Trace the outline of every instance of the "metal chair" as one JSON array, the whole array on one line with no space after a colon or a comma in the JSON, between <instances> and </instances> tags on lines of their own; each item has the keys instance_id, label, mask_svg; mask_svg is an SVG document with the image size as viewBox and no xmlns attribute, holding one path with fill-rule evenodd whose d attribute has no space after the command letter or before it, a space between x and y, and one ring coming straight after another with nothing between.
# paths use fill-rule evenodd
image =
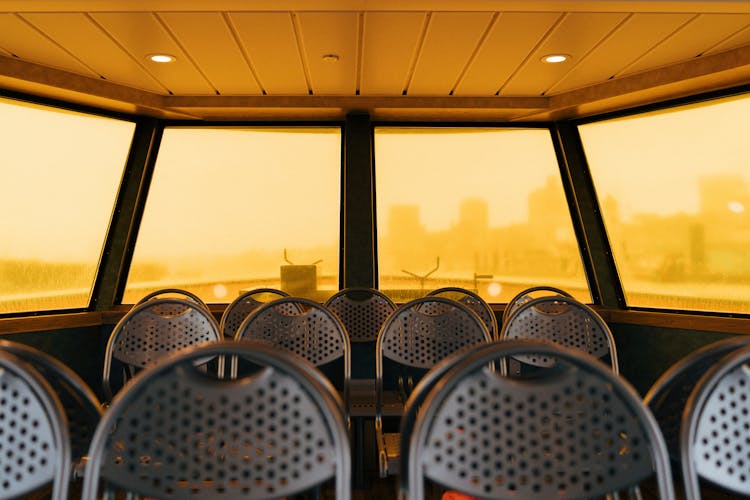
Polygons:
<instances>
[{"instance_id":1,"label":"metal chair","mask_svg":"<svg viewBox=\"0 0 750 500\"><path fill-rule=\"evenodd\" d=\"M197 295L189 291L177 288L167 288L156 290L142 297L135 305L138 305L153 299L160 298L180 298L192 301L202 306L204 309L209 310L208 305Z\"/></svg>"},{"instance_id":2,"label":"metal chair","mask_svg":"<svg viewBox=\"0 0 750 500\"><path fill-rule=\"evenodd\" d=\"M472 345L491 341L489 331L477 314L466 305L444 297L431 296L417 299L403 305L387 319L378 336L376 352L376 391L375 426L380 477L398 473L400 450L399 433L386 432L383 423L383 416L400 416L403 412L403 407L417 379L438 362L450 355ZM397 378L397 387L395 391L396 399L392 397L387 408L385 404L385 383L387 374L389 380Z\"/></svg>"},{"instance_id":3,"label":"metal chair","mask_svg":"<svg viewBox=\"0 0 750 500\"><path fill-rule=\"evenodd\" d=\"M71 472L71 462L70 441L64 409L52 388L37 371L21 359L7 351L0 350L0 452L0 498L16 498L26 496L48 484L52 485L51 499L56 500L66 500Z\"/></svg>"},{"instance_id":4,"label":"metal chair","mask_svg":"<svg viewBox=\"0 0 750 500\"><path fill-rule=\"evenodd\" d=\"M234 337L239 326L249 314L263 304L276 299L290 296L285 292L271 288L259 288L242 293L232 302L227 307L221 317L220 322L220 328L224 337L230 339Z\"/></svg>"},{"instance_id":5,"label":"metal chair","mask_svg":"<svg viewBox=\"0 0 750 500\"><path fill-rule=\"evenodd\" d=\"M534 286L526 289L520 292L508 302L502 316L502 323L504 324L509 317L517 308L535 298L546 296L560 296L573 298L571 294L561 289L550 286Z\"/></svg>"},{"instance_id":6,"label":"metal chair","mask_svg":"<svg viewBox=\"0 0 750 500\"><path fill-rule=\"evenodd\" d=\"M106 403L112 399L111 376L113 360L119 362L122 367L123 381L127 381L139 370L144 368L174 351L200 343L220 341L221 337L218 323L208 311L195 302L183 299L170 298L148 300L134 307L120 320L111 333L106 347L103 370L103 392ZM217 360L219 374L223 374L223 357Z\"/></svg>"},{"instance_id":7,"label":"metal chair","mask_svg":"<svg viewBox=\"0 0 750 500\"><path fill-rule=\"evenodd\" d=\"M42 376L52 389L63 407L67 421L72 459L72 473L74 478L82 473L86 458L86 454L96 427L102 415L101 403L87 384L70 368L55 358L35 348L15 342L0 339L0 351L9 352L30 365Z\"/></svg>"},{"instance_id":8,"label":"metal chair","mask_svg":"<svg viewBox=\"0 0 750 500\"><path fill-rule=\"evenodd\" d=\"M101 482L110 488L146 497L211 499L218 498L237 498L264 499L288 497L311 489L333 479L337 499L348 500L351 496L351 458L343 405L335 390L320 372L305 360L261 341L223 342L190 348L174 354L142 372L116 396L97 429L89 453L82 498L87 500L98 498ZM238 357L258 367L251 375L232 381L211 377L195 368L195 364L204 358Z\"/></svg>"},{"instance_id":9,"label":"metal chair","mask_svg":"<svg viewBox=\"0 0 750 500\"><path fill-rule=\"evenodd\" d=\"M466 289L458 287L445 287L431 291L427 296L440 296L449 298L465 304L475 311L486 325L493 340L498 339L499 331L497 319L492 309L484 299L476 293Z\"/></svg>"},{"instance_id":10,"label":"metal chair","mask_svg":"<svg viewBox=\"0 0 750 500\"><path fill-rule=\"evenodd\" d=\"M294 353L310 362L315 366L321 368L338 360L343 360L343 380L341 381L345 406L348 417L349 383L351 375L349 338L343 325L336 315L320 304L309 299L294 297L285 297L264 304L251 313L240 326L233 340L255 339L265 341L275 346ZM236 359L231 360L231 377L236 377L238 372L238 364Z\"/></svg>"},{"instance_id":11,"label":"metal chair","mask_svg":"<svg viewBox=\"0 0 750 500\"><path fill-rule=\"evenodd\" d=\"M680 437L682 468L686 500L701 499L699 478L703 478L733 494L747 497L750 493L750 398L750 375L748 365L750 361L750 345L735 350L723 357L701 377L688 399L682 418Z\"/></svg>"},{"instance_id":12,"label":"metal chair","mask_svg":"<svg viewBox=\"0 0 750 500\"><path fill-rule=\"evenodd\" d=\"M644 402L651 410L658 422L666 441L673 467L679 467L680 457L679 437L682 414L690 395L701 377L724 356L742 347L750 345L750 336L743 335L721 340L702 347L689 354L673 365L654 382L644 398Z\"/></svg>"},{"instance_id":13,"label":"metal chair","mask_svg":"<svg viewBox=\"0 0 750 500\"><path fill-rule=\"evenodd\" d=\"M594 310L572 298L561 296L548 296L534 299L519 306L511 315L503 325L500 336L501 339L513 339L524 338L544 340L575 348L601 359L609 357L608 361L615 373L619 373L619 367L615 341L609 328L604 321ZM524 366L535 367L549 367L554 361L543 357L524 357L510 361L514 373L519 374Z\"/></svg>"},{"instance_id":14,"label":"metal chair","mask_svg":"<svg viewBox=\"0 0 750 500\"><path fill-rule=\"evenodd\" d=\"M497 342L472 350L450 368L422 403L409 440L407 474L401 474L400 488L412 500L423 500L425 479L461 493L482 498L507 499L569 499L594 498L632 488L655 476L660 498L671 500L674 495L667 449L655 419L630 385L594 358L578 350L546 342L515 340ZM524 356L555 359L555 367L535 379L512 379L489 371L486 367L500 359Z\"/></svg>"}]
</instances>

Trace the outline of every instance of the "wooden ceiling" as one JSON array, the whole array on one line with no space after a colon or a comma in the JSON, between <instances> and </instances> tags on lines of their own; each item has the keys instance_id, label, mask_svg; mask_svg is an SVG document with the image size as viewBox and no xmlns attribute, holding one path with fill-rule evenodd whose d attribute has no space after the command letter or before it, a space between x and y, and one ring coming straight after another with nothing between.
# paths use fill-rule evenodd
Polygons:
<instances>
[{"instance_id":1,"label":"wooden ceiling","mask_svg":"<svg viewBox=\"0 0 750 500\"><path fill-rule=\"evenodd\" d=\"M524 121L578 117L750 82L750 1L641 1L347 0L96 0L0 0L0 87L120 111L155 116L204 120L275 119L337 119L352 111L367 111L376 119L413 120L491 120ZM553 53L566 53L571 59L559 64L542 63L541 57ZM177 60L159 65L146 58L153 53L171 53Z\"/></svg>"}]
</instances>

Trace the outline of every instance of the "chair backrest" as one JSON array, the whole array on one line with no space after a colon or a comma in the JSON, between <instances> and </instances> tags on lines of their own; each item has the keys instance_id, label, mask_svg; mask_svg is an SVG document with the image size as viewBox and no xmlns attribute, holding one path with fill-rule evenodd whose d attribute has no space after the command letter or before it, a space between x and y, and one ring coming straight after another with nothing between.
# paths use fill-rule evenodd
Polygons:
<instances>
[{"instance_id":1,"label":"chair backrest","mask_svg":"<svg viewBox=\"0 0 750 500\"><path fill-rule=\"evenodd\" d=\"M96 427L102 415L101 403L88 385L70 368L55 358L35 348L15 342L0 339L0 351L5 351L14 355L30 365L42 376L52 389L63 407L68 425L68 430L72 459L74 464L78 464L86 454Z\"/></svg>"},{"instance_id":2,"label":"chair backrest","mask_svg":"<svg viewBox=\"0 0 750 500\"><path fill-rule=\"evenodd\" d=\"M91 446L84 479L83 499L96 499L100 481L144 497L210 499L223 497L259 499L290 497L335 478L336 499L348 500L351 495L351 457L346 424L341 400L325 377L307 361L259 341L223 342L198 346L174 354L139 374L115 399L99 425ZM236 356L259 367L252 375L232 381L215 378L197 370L195 364L199 359Z\"/></svg>"},{"instance_id":3,"label":"chair backrest","mask_svg":"<svg viewBox=\"0 0 750 500\"><path fill-rule=\"evenodd\" d=\"M137 370L148 366L157 360L177 350L200 343L220 341L221 337L218 323L209 311L192 301L176 298L150 299L134 307L117 323L110 336L106 347L103 370L103 389L105 401L111 400L112 396L110 381L113 360L117 360L128 369L125 378L130 377ZM223 372L223 366L219 366L219 370Z\"/></svg>"},{"instance_id":4,"label":"chair backrest","mask_svg":"<svg viewBox=\"0 0 750 500\"><path fill-rule=\"evenodd\" d=\"M690 395L701 377L722 358L731 352L742 347L750 345L750 336L743 335L721 340L702 347L682 358L661 375L653 384L645 396L644 401L649 407L656 418L665 438L673 465L679 464L680 458L680 448L679 444L680 428L683 411Z\"/></svg>"},{"instance_id":5,"label":"chair backrest","mask_svg":"<svg viewBox=\"0 0 750 500\"><path fill-rule=\"evenodd\" d=\"M33 492L45 485L52 484L52 500L66 500L70 475L71 459L67 420L63 408L51 387L37 371L18 357L6 351L0 351L0 448L0 498L18 498Z\"/></svg>"},{"instance_id":6,"label":"chair backrest","mask_svg":"<svg viewBox=\"0 0 750 500\"><path fill-rule=\"evenodd\" d=\"M220 328L225 338L233 338L242 321L253 311L263 304L276 299L290 296L285 292L271 288L259 288L242 293L232 302L227 307L221 317L220 324Z\"/></svg>"},{"instance_id":7,"label":"chair backrest","mask_svg":"<svg viewBox=\"0 0 750 500\"><path fill-rule=\"evenodd\" d=\"M380 420L382 416L384 381L384 368L386 359L398 366L428 370L438 362L457 351L472 345L491 341L489 331L477 314L466 305L444 297L430 296L416 299L402 305L386 320L378 336L376 352L376 419Z\"/></svg>"},{"instance_id":8,"label":"chair backrest","mask_svg":"<svg viewBox=\"0 0 750 500\"><path fill-rule=\"evenodd\" d=\"M548 341L578 349L598 358L608 358L614 373L619 373L618 360L614 338L609 328L604 321L594 310L572 298L561 296L548 296L534 299L519 306L511 315L503 325L500 336L501 339L509 339L528 338ZM543 357L524 357L517 360L525 364L537 367L546 367L552 365L554 361Z\"/></svg>"},{"instance_id":9,"label":"chair backrest","mask_svg":"<svg viewBox=\"0 0 750 500\"><path fill-rule=\"evenodd\" d=\"M705 478L738 496L746 497L750 495L750 410L750 345L733 350L725 356L703 375L696 385L687 402L682 419L680 439L683 478L685 485L685 496L687 500L701 499L699 477Z\"/></svg>"},{"instance_id":10,"label":"chair backrest","mask_svg":"<svg viewBox=\"0 0 750 500\"><path fill-rule=\"evenodd\" d=\"M504 324L512 313L519 307L525 303L530 301L535 298L546 296L557 296L572 297L572 295L561 289L550 286L534 286L526 289L520 292L508 302L502 316L502 323Z\"/></svg>"},{"instance_id":11,"label":"chair backrest","mask_svg":"<svg viewBox=\"0 0 750 500\"><path fill-rule=\"evenodd\" d=\"M655 420L632 387L594 358L580 351L546 342L516 340L495 342L469 352L442 377L424 401L409 440L408 474L401 476L401 487L411 500L423 500L425 478L462 493L483 498L510 499L561 499L593 498L635 486L655 475L661 499L674 499L674 492L666 446ZM521 356L544 356L555 360L555 368L544 372L541 378L520 380L504 377L487 370L487 365L501 359Z\"/></svg>"},{"instance_id":12,"label":"chair backrest","mask_svg":"<svg viewBox=\"0 0 750 500\"><path fill-rule=\"evenodd\" d=\"M204 308L204 309L209 310L208 305L197 295L189 291L177 288L166 288L162 289L156 290L142 297L135 305L138 305L153 299L160 298L180 298L192 301Z\"/></svg>"},{"instance_id":13,"label":"chair backrest","mask_svg":"<svg viewBox=\"0 0 750 500\"><path fill-rule=\"evenodd\" d=\"M293 297L285 297L264 304L251 313L239 327L234 339L238 341L249 339L261 340L294 353L319 367L340 359L343 360L343 383L344 401L348 409L349 383L351 376L350 342L344 326L335 314L321 304L305 298ZM237 374L236 357L232 362L231 372L233 377Z\"/></svg>"},{"instance_id":14,"label":"chair backrest","mask_svg":"<svg viewBox=\"0 0 750 500\"><path fill-rule=\"evenodd\" d=\"M380 291L371 288L361 287L351 287L340 290L326 301L325 306L337 315L345 327L352 343L367 342L375 342L381 327L387 318L397 307L391 299Z\"/></svg>"},{"instance_id":15,"label":"chair backrest","mask_svg":"<svg viewBox=\"0 0 750 500\"><path fill-rule=\"evenodd\" d=\"M427 296L440 296L450 298L466 305L477 313L487 327L493 340L498 339L499 331L497 319L493 311L487 302L480 296L476 293L466 289L458 287L445 287L431 291Z\"/></svg>"}]
</instances>

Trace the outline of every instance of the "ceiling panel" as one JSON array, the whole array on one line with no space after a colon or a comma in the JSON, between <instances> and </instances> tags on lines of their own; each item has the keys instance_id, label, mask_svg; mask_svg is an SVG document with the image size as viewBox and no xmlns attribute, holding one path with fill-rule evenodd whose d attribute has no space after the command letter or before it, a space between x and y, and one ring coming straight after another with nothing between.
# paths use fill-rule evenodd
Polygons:
<instances>
[{"instance_id":1,"label":"ceiling panel","mask_svg":"<svg viewBox=\"0 0 750 500\"><path fill-rule=\"evenodd\" d=\"M455 89L454 95L479 95L483 96L494 95L505 83L559 18L563 14L557 13L502 13L494 24L489 34L480 48L469 68Z\"/></svg>"},{"instance_id":2,"label":"ceiling panel","mask_svg":"<svg viewBox=\"0 0 750 500\"><path fill-rule=\"evenodd\" d=\"M5 13L0 15L0 47L10 55L13 54L24 60L92 77L98 78L99 76L73 57L59 46L33 28L19 16Z\"/></svg>"},{"instance_id":3,"label":"ceiling panel","mask_svg":"<svg viewBox=\"0 0 750 500\"><path fill-rule=\"evenodd\" d=\"M705 54L712 54L736 48L750 44L750 25L749 25L736 33L732 36L705 52Z\"/></svg>"},{"instance_id":4,"label":"ceiling panel","mask_svg":"<svg viewBox=\"0 0 750 500\"><path fill-rule=\"evenodd\" d=\"M99 74L110 81L161 94L167 93L167 89L149 74L140 62L135 60L123 50L86 15L82 13L30 13L23 16L52 39L63 46L76 57Z\"/></svg>"},{"instance_id":5,"label":"ceiling panel","mask_svg":"<svg viewBox=\"0 0 750 500\"><path fill-rule=\"evenodd\" d=\"M244 47L262 88L268 95L304 95L308 93L308 89L292 19L291 13L231 13L229 19L237 33L240 40Z\"/></svg>"},{"instance_id":6,"label":"ceiling panel","mask_svg":"<svg viewBox=\"0 0 750 500\"><path fill-rule=\"evenodd\" d=\"M417 61L412 79L407 89L408 95L449 95L477 48L482 37L489 26L493 15L485 12L439 12L431 15L423 45Z\"/></svg>"},{"instance_id":7,"label":"ceiling panel","mask_svg":"<svg viewBox=\"0 0 750 500\"><path fill-rule=\"evenodd\" d=\"M156 16L150 13L95 13L91 16L102 27L137 60L141 60L151 73L170 91L176 94L211 95L215 94L214 90L204 77L200 73L175 41L164 28ZM176 59L172 63L166 64L152 62L146 55L156 53L173 55Z\"/></svg>"},{"instance_id":8,"label":"ceiling panel","mask_svg":"<svg viewBox=\"0 0 750 500\"><path fill-rule=\"evenodd\" d=\"M357 71L359 47L359 17L357 13L297 13L303 52L308 69L313 95L355 95L357 86ZM333 54L338 56L338 61L324 61L323 56Z\"/></svg>"},{"instance_id":9,"label":"ceiling panel","mask_svg":"<svg viewBox=\"0 0 750 500\"><path fill-rule=\"evenodd\" d=\"M548 91L553 94L605 81L621 72L626 67L638 59L680 27L690 20L693 16L689 14L648 14L633 14L582 61L578 64Z\"/></svg>"},{"instance_id":10,"label":"ceiling panel","mask_svg":"<svg viewBox=\"0 0 750 500\"><path fill-rule=\"evenodd\" d=\"M634 64L626 69L623 74L630 74L641 71L655 68L696 57L720 43L726 40L748 25L750 18L747 14L702 14L697 16L680 30Z\"/></svg>"},{"instance_id":11,"label":"ceiling panel","mask_svg":"<svg viewBox=\"0 0 750 500\"><path fill-rule=\"evenodd\" d=\"M361 95L400 95L405 88L423 30L426 19L426 13L414 12L370 12L365 14L362 79L360 85Z\"/></svg>"},{"instance_id":12,"label":"ceiling panel","mask_svg":"<svg viewBox=\"0 0 750 500\"><path fill-rule=\"evenodd\" d=\"M178 42L190 55L193 61L215 89L222 95L259 95L261 90L229 26L221 14L212 12L200 13L175 12L158 14Z\"/></svg>"},{"instance_id":13,"label":"ceiling panel","mask_svg":"<svg viewBox=\"0 0 750 500\"><path fill-rule=\"evenodd\" d=\"M577 64L621 22L626 18L626 14L620 13L574 13L566 15L543 42L532 52L524 65L501 90L500 95L541 95L552 87L571 70L573 65ZM551 64L540 62L543 55L562 53L572 56L569 61L557 64Z\"/></svg>"}]
</instances>

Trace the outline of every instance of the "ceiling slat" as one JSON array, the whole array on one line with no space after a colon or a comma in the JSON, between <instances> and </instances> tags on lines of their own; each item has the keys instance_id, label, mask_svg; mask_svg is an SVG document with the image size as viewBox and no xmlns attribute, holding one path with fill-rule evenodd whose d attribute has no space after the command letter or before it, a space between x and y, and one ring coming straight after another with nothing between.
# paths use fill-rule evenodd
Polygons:
<instances>
[{"instance_id":1,"label":"ceiling slat","mask_svg":"<svg viewBox=\"0 0 750 500\"><path fill-rule=\"evenodd\" d=\"M221 95L260 95L261 90L236 41L229 27L219 12L205 13L171 12L158 14L180 44L189 54L192 60L213 86Z\"/></svg>"},{"instance_id":2,"label":"ceiling slat","mask_svg":"<svg viewBox=\"0 0 750 500\"><path fill-rule=\"evenodd\" d=\"M135 58L143 60L150 73L156 77L167 89L176 94L212 95L215 91L195 67L181 48L151 13L95 13L91 16ZM146 56L154 53L174 55L176 60L168 64L153 63Z\"/></svg>"},{"instance_id":3,"label":"ceiling slat","mask_svg":"<svg viewBox=\"0 0 750 500\"><path fill-rule=\"evenodd\" d=\"M449 95L487 28L492 17L492 13L478 12L467 12L445 13L440 12L432 14L422 49L416 64L412 79L407 90L409 95Z\"/></svg>"},{"instance_id":4,"label":"ceiling slat","mask_svg":"<svg viewBox=\"0 0 750 500\"><path fill-rule=\"evenodd\" d=\"M362 95L400 95L404 89L412 62L416 54L417 46L426 17L426 13L412 12L398 12L376 13L365 13L363 77L360 90Z\"/></svg>"},{"instance_id":5,"label":"ceiling slat","mask_svg":"<svg viewBox=\"0 0 750 500\"><path fill-rule=\"evenodd\" d=\"M166 93L166 89L153 78L148 72L109 37L83 13L74 13L52 14L43 13L39 14L24 14L25 18L95 71L110 81L157 93Z\"/></svg>"},{"instance_id":6,"label":"ceiling slat","mask_svg":"<svg viewBox=\"0 0 750 500\"><path fill-rule=\"evenodd\" d=\"M99 76L77 60L59 46L34 29L19 17L12 14L0 14L0 45L9 55L14 54L23 60L85 75L98 78Z\"/></svg>"},{"instance_id":7,"label":"ceiling slat","mask_svg":"<svg viewBox=\"0 0 750 500\"><path fill-rule=\"evenodd\" d=\"M577 65L549 90L551 94L562 92L605 81L621 72L626 67L636 60L688 21L693 17L689 14L635 14L626 21L593 51L586 58L582 63Z\"/></svg>"},{"instance_id":8,"label":"ceiling slat","mask_svg":"<svg viewBox=\"0 0 750 500\"><path fill-rule=\"evenodd\" d=\"M505 83L561 15L560 13L502 13L499 17L468 70L456 88L453 95L494 95Z\"/></svg>"},{"instance_id":9,"label":"ceiling slat","mask_svg":"<svg viewBox=\"0 0 750 500\"><path fill-rule=\"evenodd\" d=\"M701 14L637 62L625 70L624 74L630 74L687 60L698 56L746 26L750 21L750 16L742 14Z\"/></svg>"},{"instance_id":10,"label":"ceiling slat","mask_svg":"<svg viewBox=\"0 0 750 500\"><path fill-rule=\"evenodd\" d=\"M540 45L532 52L524 65L501 90L500 95L540 95L552 87L572 69L572 65L576 64L600 42L627 16L623 13L618 14L608 13L573 13L566 16ZM543 63L541 59L544 55L561 53L570 55L572 59L564 63L554 64Z\"/></svg>"},{"instance_id":11,"label":"ceiling slat","mask_svg":"<svg viewBox=\"0 0 750 500\"><path fill-rule=\"evenodd\" d=\"M356 13L298 13L298 19L301 30L301 42L309 69L313 94L318 95L354 95L356 91L356 62L358 51L358 17ZM322 57L326 55L338 55L338 61L325 61Z\"/></svg>"},{"instance_id":12,"label":"ceiling slat","mask_svg":"<svg viewBox=\"0 0 750 500\"><path fill-rule=\"evenodd\" d=\"M255 13L237 12L229 15L241 41L243 43L261 84L268 95L303 95L308 93L304 72L291 16L289 13Z\"/></svg>"},{"instance_id":13,"label":"ceiling slat","mask_svg":"<svg viewBox=\"0 0 750 500\"><path fill-rule=\"evenodd\" d=\"M705 52L705 54L713 54L741 47L750 44L750 24L725 40Z\"/></svg>"}]
</instances>

